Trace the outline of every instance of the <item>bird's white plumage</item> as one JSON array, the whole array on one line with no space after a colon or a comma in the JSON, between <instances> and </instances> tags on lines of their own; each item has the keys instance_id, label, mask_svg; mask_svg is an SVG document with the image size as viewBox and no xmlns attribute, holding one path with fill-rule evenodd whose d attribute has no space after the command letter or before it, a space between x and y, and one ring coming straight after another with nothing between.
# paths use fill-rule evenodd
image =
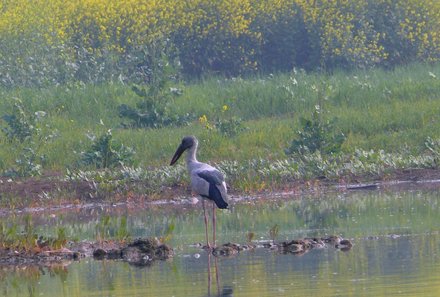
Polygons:
<instances>
[{"instance_id":1,"label":"bird's white plumage","mask_svg":"<svg viewBox=\"0 0 440 297\"><path fill-rule=\"evenodd\" d=\"M215 213L216 207L223 209L228 209L227 196L227 189L223 174L217 169L205 163L199 162L196 157L198 142L194 136L187 136L182 139L182 141L171 160L170 165L174 165L183 153L184 151L188 150L186 158L187 167L191 181L191 188L193 192L212 201L213 209L212 208L213 220L213 235L214 247L215 245L215 234L216 224ZM204 212L205 232L207 244L207 248L211 248L209 241L207 227L208 227L207 218L204 200L202 200L202 204Z\"/></svg>"},{"instance_id":2,"label":"bird's white plumage","mask_svg":"<svg viewBox=\"0 0 440 297\"><path fill-rule=\"evenodd\" d=\"M188 170L190 175L192 191L202 196L209 196L209 187L210 185L208 181L200 176L201 173L212 176L212 178L218 180L218 183L216 183L216 186L219 190L224 200L227 201L227 189L226 184L220 171L208 164L201 162L197 161L196 156L197 144L192 147L189 150L186 161Z\"/></svg>"}]
</instances>

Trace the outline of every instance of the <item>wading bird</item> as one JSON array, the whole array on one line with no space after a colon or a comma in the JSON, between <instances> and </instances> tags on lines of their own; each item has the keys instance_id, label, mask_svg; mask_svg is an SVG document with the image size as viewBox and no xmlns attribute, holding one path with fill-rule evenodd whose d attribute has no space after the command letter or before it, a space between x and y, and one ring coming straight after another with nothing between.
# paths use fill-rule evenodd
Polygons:
<instances>
[{"instance_id":1,"label":"wading bird","mask_svg":"<svg viewBox=\"0 0 440 297\"><path fill-rule=\"evenodd\" d=\"M188 150L186 158L187 167L191 181L191 190L202 197L202 204L204 213L205 231L206 239L208 248L211 248L208 235L208 221L205 206L205 199L211 200L213 205L212 212L213 236L213 244L215 248L216 216L216 206L221 209L228 209L227 196L227 189L223 174L217 169L205 163L199 162L196 157L198 145L198 140L193 136L187 136L183 138L172 159L169 165L174 165L183 153L184 151Z\"/></svg>"}]
</instances>

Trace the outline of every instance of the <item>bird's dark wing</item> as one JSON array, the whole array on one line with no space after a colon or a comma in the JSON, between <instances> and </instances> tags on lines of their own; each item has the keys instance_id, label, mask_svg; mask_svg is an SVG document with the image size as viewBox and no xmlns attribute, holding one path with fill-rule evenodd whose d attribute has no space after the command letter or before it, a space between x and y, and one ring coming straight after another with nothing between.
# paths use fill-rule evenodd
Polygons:
<instances>
[{"instance_id":1,"label":"bird's dark wing","mask_svg":"<svg viewBox=\"0 0 440 297\"><path fill-rule=\"evenodd\" d=\"M197 175L207 181L208 183L217 185L221 185L224 181L225 180L223 175L220 171L216 170L208 171L207 170L203 171L197 172Z\"/></svg>"},{"instance_id":2,"label":"bird's dark wing","mask_svg":"<svg viewBox=\"0 0 440 297\"><path fill-rule=\"evenodd\" d=\"M221 186L224 181L224 177L222 173L220 171L214 170L212 171L205 171L197 172L197 175L201 178L205 180L209 183L209 194L206 198L213 200L217 206L219 208L224 209L228 208L228 203L226 202L219 189L218 186Z\"/></svg>"}]
</instances>

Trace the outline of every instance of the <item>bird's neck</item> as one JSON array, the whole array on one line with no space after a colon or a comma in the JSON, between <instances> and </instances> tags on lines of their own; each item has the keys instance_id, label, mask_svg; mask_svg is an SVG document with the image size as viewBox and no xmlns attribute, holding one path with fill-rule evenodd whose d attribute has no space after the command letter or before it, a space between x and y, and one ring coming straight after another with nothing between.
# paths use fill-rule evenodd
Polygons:
<instances>
[{"instance_id":1,"label":"bird's neck","mask_svg":"<svg viewBox=\"0 0 440 297\"><path fill-rule=\"evenodd\" d=\"M186 159L187 164L193 163L197 163L198 162L196 157L197 149L197 145L194 145L189 149L187 154Z\"/></svg>"}]
</instances>

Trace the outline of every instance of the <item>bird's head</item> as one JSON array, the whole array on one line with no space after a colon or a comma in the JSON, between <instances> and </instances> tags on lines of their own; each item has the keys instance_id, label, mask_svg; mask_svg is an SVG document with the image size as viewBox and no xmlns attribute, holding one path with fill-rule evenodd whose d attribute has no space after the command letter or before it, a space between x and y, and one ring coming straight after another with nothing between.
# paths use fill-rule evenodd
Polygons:
<instances>
[{"instance_id":1,"label":"bird's head","mask_svg":"<svg viewBox=\"0 0 440 297\"><path fill-rule=\"evenodd\" d=\"M183 153L186 150L191 148L195 146L197 146L198 142L196 138L193 136L185 136L182 140L181 144L180 144L175 153L170 163L170 165L174 165Z\"/></svg>"}]
</instances>

